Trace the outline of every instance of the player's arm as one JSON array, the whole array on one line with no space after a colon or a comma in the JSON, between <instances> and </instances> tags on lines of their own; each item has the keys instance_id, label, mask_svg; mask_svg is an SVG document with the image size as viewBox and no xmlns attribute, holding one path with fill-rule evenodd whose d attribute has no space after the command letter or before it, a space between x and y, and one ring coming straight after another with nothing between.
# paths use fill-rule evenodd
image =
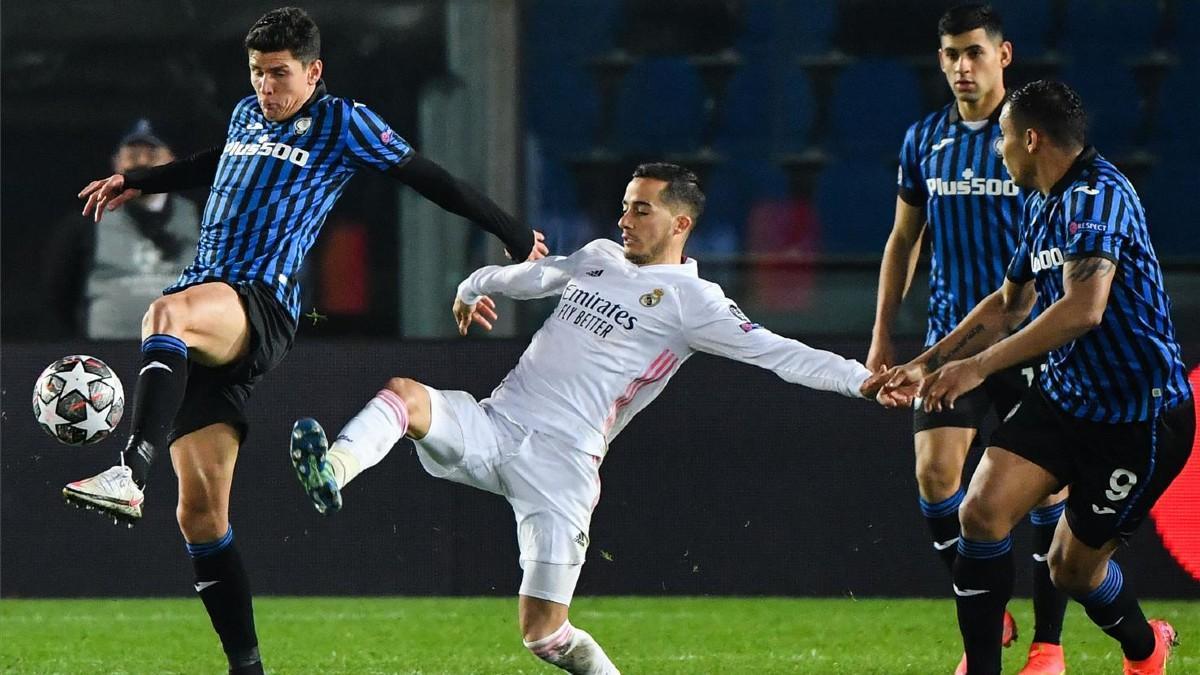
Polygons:
<instances>
[{"instance_id":1,"label":"player's arm","mask_svg":"<svg viewBox=\"0 0 1200 675\"><path fill-rule=\"evenodd\" d=\"M925 376L936 372L947 363L976 355L1013 332L1029 314L1037 297L1032 281L1019 282L1006 278L1001 288L985 297L949 334L902 368L907 369L918 368L920 376Z\"/></svg>"},{"instance_id":2,"label":"player's arm","mask_svg":"<svg viewBox=\"0 0 1200 675\"><path fill-rule=\"evenodd\" d=\"M1030 324L971 358L948 366L935 376L922 383L921 390L927 409L939 409L944 404L952 407L957 397L973 388L989 375L1046 353L1072 341L1098 326L1103 319L1121 251L1127 239L1131 209L1124 204L1122 196L1110 194L1105 186L1083 193L1071 193L1063 200L1063 212L1071 214L1072 232L1063 251L1063 296L1051 304ZM1032 279L1032 257L1026 240L1021 242L1006 275L1009 280Z\"/></svg>"},{"instance_id":3,"label":"player's arm","mask_svg":"<svg viewBox=\"0 0 1200 675\"><path fill-rule=\"evenodd\" d=\"M1116 268L1115 262L1105 257L1096 256L1070 260L1065 263L1063 270L1064 296L1052 304L1027 326L983 351L977 357L981 371L988 375L1038 357L1074 340L1100 325L1107 305Z\"/></svg>"},{"instance_id":4,"label":"player's arm","mask_svg":"<svg viewBox=\"0 0 1200 675\"><path fill-rule=\"evenodd\" d=\"M1080 337L1100 324L1106 308L1116 265L1105 257L1087 257L1066 262L1064 269L1064 294L1028 325L971 357L948 365L921 384L920 392L927 410L940 410L943 406L952 408L958 397L977 386L990 375L1041 356Z\"/></svg>"},{"instance_id":5,"label":"player's arm","mask_svg":"<svg viewBox=\"0 0 1200 675\"><path fill-rule=\"evenodd\" d=\"M921 241L926 225L923 205L915 205L905 200L905 196L897 196L894 221L892 231L885 246L881 263L874 325L871 344L867 359L867 367L874 371L881 366L890 367L897 364L891 331L901 304L911 285L920 251Z\"/></svg>"},{"instance_id":6,"label":"player's arm","mask_svg":"<svg viewBox=\"0 0 1200 675\"><path fill-rule=\"evenodd\" d=\"M455 177L431 159L420 155L376 113L362 103L346 102L346 123L343 129L345 157L352 166L370 168L387 174L412 188L425 198L447 211L466 218L502 240L510 258L517 261L534 260L545 255L548 251L540 234L522 224L473 187Z\"/></svg>"},{"instance_id":7,"label":"player's arm","mask_svg":"<svg viewBox=\"0 0 1200 675\"><path fill-rule=\"evenodd\" d=\"M681 289L681 323L686 338L693 349L757 366L772 371L783 380L815 389L834 392L850 397L873 398L883 383L882 375L874 376L860 363L828 351L813 348L799 341L779 336L749 320L733 302L716 290L701 291L694 297Z\"/></svg>"},{"instance_id":8,"label":"player's arm","mask_svg":"<svg viewBox=\"0 0 1200 675\"><path fill-rule=\"evenodd\" d=\"M574 256L548 256L533 261L503 266L498 265L486 266L475 271L459 284L452 310L461 335L465 335L473 322L488 330L492 330L492 323L498 319L494 302L490 296L497 295L519 300L540 298L558 293L568 284L575 266Z\"/></svg>"},{"instance_id":9,"label":"player's arm","mask_svg":"<svg viewBox=\"0 0 1200 675\"><path fill-rule=\"evenodd\" d=\"M143 194L171 192L193 188L210 186L215 177L221 153L221 147L213 147L196 153L188 157L158 166L132 170L126 174L114 174L108 178L92 181L76 196L87 200L82 212L83 217L92 216L95 222L99 222L105 209L114 211L127 201Z\"/></svg>"},{"instance_id":10,"label":"player's arm","mask_svg":"<svg viewBox=\"0 0 1200 675\"><path fill-rule=\"evenodd\" d=\"M513 261L536 260L548 252L541 234L530 229L467 183L455 177L434 161L414 151L404 164L390 168L387 173L414 190L443 209L472 221L501 240Z\"/></svg>"}]
</instances>

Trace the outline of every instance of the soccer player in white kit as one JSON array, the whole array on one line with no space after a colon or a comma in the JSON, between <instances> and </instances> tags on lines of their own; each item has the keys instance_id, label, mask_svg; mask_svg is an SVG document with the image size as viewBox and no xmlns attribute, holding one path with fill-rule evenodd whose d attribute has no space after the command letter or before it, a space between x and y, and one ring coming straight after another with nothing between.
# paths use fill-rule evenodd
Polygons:
<instances>
[{"instance_id":1,"label":"soccer player in white kit","mask_svg":"<svg viewBox=\"0 0 1200 675\"><path fill-rule=\"evenodd\" d=\"M599 468L611 442L637 412L654 400L683 362L698 350L767 368L789 382L853 397L875 398L884 381L859 363L775 334L748 319L718 285L699 278L695 261L682 255L685 242L702 210L705 198L692 171L669 163L639 165L626 189L619 222L623 243L597 239L570 256L551 256L535 262L479 268L460 284L453 310L461 335L475 322L488 330L497 317L491 294L526 300L559 294L559 304L508 375L489 398L479 401L465 391L438 391L410 379L394 378L345 427L331 448L315 420L298 420L292 435L292 459L300 479L319 512L329 513L341 507L340 489L359 472L379 462L403 435L414 441L421 464L429 474L505 496L515 512L523 576L519 594L519 618L525 646L538 657L571 673L618 673L596 640L568 622L568 608L585 558L591 514L600 496ZM879 401L888 406L908 404L907 393L898 391Z\"/></svg>"}]
</instances>

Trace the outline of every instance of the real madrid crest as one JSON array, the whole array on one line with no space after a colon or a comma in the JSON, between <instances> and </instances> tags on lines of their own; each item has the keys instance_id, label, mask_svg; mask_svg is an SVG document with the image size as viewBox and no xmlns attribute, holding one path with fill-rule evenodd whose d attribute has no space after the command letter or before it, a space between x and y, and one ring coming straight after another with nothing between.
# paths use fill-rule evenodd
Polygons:
<instances>
[{"instance_id":1,"label":"real madrid crest","mask_svg":"<svg viewBox=\"0 0 1200 675\"><path fill-rule=\"evenodd\" d=\"M311 126L312 121L311 117L303 117L298 119L294 123L293 128L295 135L305 135Z\"/></svg>"},{"instance_id":2,"label":"real madrid crest","mask_svg":"<svg viewBox=\"0 0 1200 675\"><path fill-rule=\"evenodd\" d=\"M642 306L647 307L653 307L659 304L664 294L664 290L657 288L651 292L640 296L639 301Z\"/></svg>"}]
</instances>

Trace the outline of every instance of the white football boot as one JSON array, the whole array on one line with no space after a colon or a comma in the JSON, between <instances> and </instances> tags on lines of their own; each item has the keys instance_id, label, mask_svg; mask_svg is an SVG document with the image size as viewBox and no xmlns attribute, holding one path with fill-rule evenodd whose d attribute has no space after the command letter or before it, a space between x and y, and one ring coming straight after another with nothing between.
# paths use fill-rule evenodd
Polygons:
<instances>
[{"instance_id":1,"label":"white football boot","mask_svg":"<svg viewBox=\"0 0 1200 675\"><path fill-rule=\"evenodd\" d=\"M69 503L89 509L94 509L114 518L114 522L123 521L130 526L142 516L143 491L133 482L131 468L123 465L116 465L105 471L92 477L73 482L64 487L62 493L65 500Z\"/></svg>"}]
</instances>

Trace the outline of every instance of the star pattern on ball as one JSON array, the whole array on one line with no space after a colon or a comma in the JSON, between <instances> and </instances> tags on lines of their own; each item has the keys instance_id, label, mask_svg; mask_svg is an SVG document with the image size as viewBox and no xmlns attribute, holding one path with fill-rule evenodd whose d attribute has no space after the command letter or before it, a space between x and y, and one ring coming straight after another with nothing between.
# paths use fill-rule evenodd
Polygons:
<instances>
[{"instance_id":1,"label":"star pattern on ball","mask_svg":"<svg viewBox=\"0 0 1200 675\"><path fill-rule=\"evenodd\" d=\"M65 396L73 391L78 391L85 399L90 400L91 394L89 387L90 383L104 378L103 376L87 372L84 368L82 361L77 361L74 368L69 371L62 371L56 374L64 380L64 387L59 396Z\"/></svg>"},{"instance_id":2,"label":"star pattern on ball","mask_svg":"<svg viewBox=\"0 0 1200 675\"><path fill-rule=\"evenodd\" d=\"M109 430L109 425L107 419L111 405L102 410L96 410L91 404L85 404L86 419L70 426L87 431L85 442L91 440L93 436L99 433L105 432Z\"/></svg>"},{"instance_id":3,"label":"star pattern on ball","mask_svg":"<svg viewBox=\"0 0 1200 675\"><path fill-rule=\"evenodd\" d=\"M39 410L38 421L53 430L56 430L58 425L71 423L70 421L59 416L56 409L57 397L48 404L43 402L38 406Z\"/></svg>"}]
</instances>

